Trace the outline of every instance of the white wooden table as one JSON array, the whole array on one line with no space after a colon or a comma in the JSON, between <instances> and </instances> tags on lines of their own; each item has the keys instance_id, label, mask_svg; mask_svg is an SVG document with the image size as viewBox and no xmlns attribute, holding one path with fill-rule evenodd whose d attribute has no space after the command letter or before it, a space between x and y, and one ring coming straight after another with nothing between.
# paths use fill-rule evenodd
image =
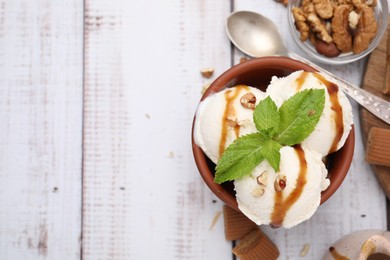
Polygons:
<instances>
[{"instance_id":1,"label":"white wooden table","mask_svg":"<svg viewBox=\"0 0 390 260\"><path fill-rule=\"evenodd\" d=\"M200 68L215 67L214 78L240 60L244 55L232 47L225 33L224 24L229 13L234 10L250 10L260 12L276 22L289 48L301 54L288 35L286 9L272 0L234 0L226 1L162 0L158 1L102 0L0 0L0 259L208 259L232 259L232 243L224 240L223 221L220 217L212 227L213 218L222 210L222 204L209 190L199 176L192 157L190 138L192 118L204 84L208 82L200 74ZM262 228L281 250L280 259L302 259L299 254L304 244L310 244L310 250L304 259L320 259L333 241L353 231L364 229L387 229L386 199L370 167L365 163L357 106L353 102L357 137L355 155L347 178L332 198L321 207L311 219L290 230ZM356 63L337 67L325 66L329 70L356 84L360 85L365 60Z\"/></svg>"}]
</instances>

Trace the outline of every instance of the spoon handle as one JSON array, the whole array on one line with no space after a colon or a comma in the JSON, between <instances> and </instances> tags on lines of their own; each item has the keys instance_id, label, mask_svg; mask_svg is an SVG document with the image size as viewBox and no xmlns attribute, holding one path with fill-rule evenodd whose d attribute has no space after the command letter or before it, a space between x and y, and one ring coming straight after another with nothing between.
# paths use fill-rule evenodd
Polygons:
<instances>
[{"instance_id":1,"label":"spoon handle","mask_svg":"<svg viewBox=\"0 0 390 260\"><path fill-rule=\"evenodd\" d=\"M336 80L340 88L348 95L357 102L363 107L369 111L377 117L382 120L388 124L390 124L390 102L378 97L367 91L358 87L335 75L329 72L310 61L294 53L288 53L289 57L306 63L314 68L323 74Z\"/></svg>"}]
</instances>

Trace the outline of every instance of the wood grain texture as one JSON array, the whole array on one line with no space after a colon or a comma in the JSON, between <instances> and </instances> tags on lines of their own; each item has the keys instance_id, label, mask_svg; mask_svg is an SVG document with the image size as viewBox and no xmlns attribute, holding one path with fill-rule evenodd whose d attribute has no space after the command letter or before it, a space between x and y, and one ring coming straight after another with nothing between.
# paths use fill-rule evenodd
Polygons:
<instances>
[{"instance_id":1,"label":"wood grain texture","mask_svg":"<svg viewBox=\"0 0 390 260\"><path fill-rule=\"evenodd\" d=\"M387 65L387 61L390 56L387 49L389 36L390 27L388 27L386 34L377 48L372 52L368 61L367 68L362 84L362 88L390 102L390 96L382 93L382 88L385 81ZM377 127L386 129L390 129L389 125L374 116L365 109L361 108L360 111L360 116L362 124L362 142L366 145L369 133L372 127ZM375 165L371 165L373 171L376 175L386 194L388 199L390 199L390 167Z\"/></svg>"},{"instance_id":2,"label":"wood grain texture","mask_svg":"<svg viewBox=\"0 0 390 260\"><path fill-rule=\"evenodd\" d=\"M53 1L49 0L0 0L0 117L2 121L0 125L0 259L80 259L81 211L81 184L82 82L82 58L83 2L78 0Z\"/></svg>"},{"instance_id":3,"label":"wood grain texture","mask_svg":"<svg viewBox=\"0 0 390 260\"><path fill-rule=\"evenodd\" d=\"M361 135L360 124L357 104L351 100L353 108L356 138L354 158L348 174L343 183L338 190L324 205L320 206L312 218L289 230L265 227L261 228L279 248L281 254L279 259L302 259L300 252L306 243L311 247L304 259L321 259L331 244L343 236L354 231L371 228L378 229L386 229L386 202L385 197L369 166L364 160L365 151L360 137ZM251 10L261 13L275 22L288 48L304 57L309 58L301 52L293 41L288 31L287 16L287 10L282 4L271 1L264 1L260 4L255 0L235 0L234 6L236 10ZM351 64L339 66L333 66L318 64L337 75L341 76L352 83L360 85L366 61L362 60ZM234 55L234 62L238 63L243 54L235 48Z\"/></svg>"},{"instance_id":4,"label":"wood grain texture","mask_svg":"<svg viewBox=\"0 0 390 260\"><path fill-rule=\"evenodd\" d=\"M85 117L84 140L83 259L231 259L231 243L224 239L222 217L213 225L214 216L222 210L222 205L203 183L196 169L191 152L191 125L197 103L201 96L202 85L208 81L201 76L200 70L205 67L215 67L215 76L230 67L230 45L223 29L225 19L229 13L230 5L228 1L117 1L96 0L86 2L84 113Z\"/></svg>"}]
</instances>

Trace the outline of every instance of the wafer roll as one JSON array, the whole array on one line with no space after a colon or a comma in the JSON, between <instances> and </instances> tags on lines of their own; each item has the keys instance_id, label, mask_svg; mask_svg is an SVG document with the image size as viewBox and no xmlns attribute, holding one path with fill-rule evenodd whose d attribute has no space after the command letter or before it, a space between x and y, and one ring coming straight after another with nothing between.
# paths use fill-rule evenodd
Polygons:
<instances>
[{"instance_id":1,"label":"wafer roll","mask_svg":"<svg viewBox=\"0 0 390 260\"><path fill-rule=\"evenodd\" d=\"M246 217L245 215L225 205L224 204L223 210L224 216L225 236L227 240L237 240L242 238L249 233L252 229L257 228L257 225Z\"/></svg>"},{"instance_id":2,"label":"wafer roll","mask_svg":"<svg viewBox=\"0 0 390 260\"><path fill-rule=\"evenodd\" d=\"M279 251L275 245L259 228L255 228L241 240L237 246L232 249L233 253L242 260L265 260L263 259L271 260L276 259L279 255Z\"/></svg>"},{"instance_id":3,"label":"wafer roll","mask_svg":"<svg viewBox=\"0 0 390 260\"><path fill-rule=\"evenodd\" d=\"M366 160L368 163L373 164L385 166L390 166L390 129L379 128L377 127L372 127L369 132L368 139L367 138Z\"/></svg>"}]
</instances>

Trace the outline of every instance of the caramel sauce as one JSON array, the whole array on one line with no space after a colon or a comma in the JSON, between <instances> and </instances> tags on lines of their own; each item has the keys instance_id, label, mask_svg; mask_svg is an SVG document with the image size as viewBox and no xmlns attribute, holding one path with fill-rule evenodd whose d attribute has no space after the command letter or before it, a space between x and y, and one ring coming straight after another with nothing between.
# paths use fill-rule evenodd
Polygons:
<instances>
[{"instance_id":1,"label":"caramel sauce","mask_svg":"<svg viewBox=\"0 0 390 260\"><path fill-rule=\"evenodd\" d=\"M274 227L279 227L281 226L288 211L297 200L298 200L302 193L307 181L306 179L307 171L307 162L305 158L305 154L303 150L299 144L293 147L298 156L300 164L299 174L296 183L296 188L289 194L287 198L284 199L283 195L283 191L275 193L275 202L273 211L271 217L271 225Z\"/></svg>"},{"instance_id":2,"label":"caramel sauce","mask_svg":"<svg viewBox=\"0 0 390 260\"><path fill-rule=\"evenodd\" d=\"M331 104L331 108L334 112L334 119L336 131L336 134L329 151L329 153L335 152L337 148L337 145L341 139L344 131L343 117L343 113L342 108L339 102L338 95L338 91L339 89L337 85L327 80L321 75L317 73L312 74L324 84L327 88Z\"/></svg>"},{"instance_id":3,"label":"caramel sauce","mask_svg":"<svg viewBox=\"0 0 390 260\"><path fill-rule=\"evenodd\" d=\"M349 258L338 253L334 247L330 247L329 250L332 256L335 260L349 260Z\"/></svg>"},{"instance_id":4,"label":"caramel sauce","mask_svg":"<svg viewBox=\"0 0 390 260\"><path fill-rule=\"evenodd\" d=\"M246 89L244 90L249 90L249 87L244 85L240 85L228 90L224 93L225 95L226 104L222 120L222 124L221 137L219 145L219 155L221 156L225 149L227 138L229 126L228 118L233 117L235 117L236 113L233 103L234 101L238 96L241 91L241 90ZM235 130L236 137L238 137L240 129L240 125L235 125L234 128L234 132Z\"/></svg>"},{"instance_id":5,"label":"caramel sauce","mask_svg":"<svg viewBox=\"0 0 390 260\"><path fill-rule=\"evenodd\" d=\"M296 80L297 85L296 88L297 93L302 87L306 79L309 74L309 73L305 71L304 70Z\"/></svg>"}]
</instances>

